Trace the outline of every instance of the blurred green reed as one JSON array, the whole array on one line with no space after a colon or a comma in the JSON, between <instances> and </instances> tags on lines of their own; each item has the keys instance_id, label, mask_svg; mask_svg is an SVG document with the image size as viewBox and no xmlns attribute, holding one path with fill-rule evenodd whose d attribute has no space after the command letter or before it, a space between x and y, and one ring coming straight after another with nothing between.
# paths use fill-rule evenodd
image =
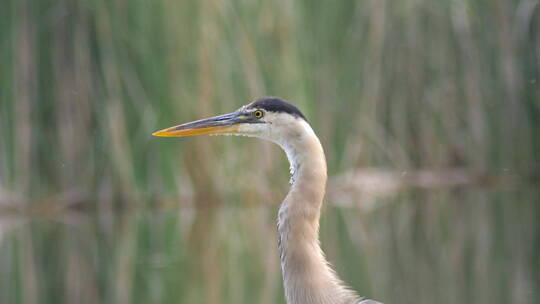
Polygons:
<instances>
[{"instance_id":1,"label":"blurred green reed","mask_svg":"<svg viewBox=\"0 0 540 304\"><path fill-rule=\"evenodd\" d=\"M274 216L287 187L288 167L283 153L270 144L243 138L207 138L173 139L151 138L152 131L183 122L232 110L262 95L279 95L300 107L320 136L327 153L331 175L371 166L406 173L410 170L460 168L476 174L538 179L540 163L540 6L533 0L288 1L78 0L2 0L0 9L0 205L31 207L23 218L0 209L0 303L283 303ZM363 294L390 303L538 303L540 286L538 190L518 183L498 190L481 190L464 187L448 190L409 191L383 198L360 196L354 206L373 200L375 209L336 207L340 202L326 206L321 225L322 246L342 278ZM175 210L170 206L189 200L195 203ZM79 212L70 205L104 212ZM122 210L135 206L151 207L132 212Z\"/></svg>"},{"instance_id":2,"label":"blurred green reed","mask_svg":"<svg viewBox=\"0 0 540 304\"><path fill-rule=\"evenodd\" d=\"M212 1L133 0L127 1L3 0L0 15L0 200L12 202L51 201L100 199L99 209L110 208L120 201L137 204L147 198L173 198L187 194L208 201L226 192L251 196L269 188L284 190L287 164L277 148L243 139L198 139L172 140L151 138L152 131L203 116L230 111L262 95L280 95L302 108L322 139L328 155L331 173L368 166L398 169L464 167L472 171L495 175L507 170L523 176L537 174L540 162L539 119L540 104L539 57L539 3L527 0L387 1ZM220 180L229 176L226 185Z\"/></svg>"}]
</instances>

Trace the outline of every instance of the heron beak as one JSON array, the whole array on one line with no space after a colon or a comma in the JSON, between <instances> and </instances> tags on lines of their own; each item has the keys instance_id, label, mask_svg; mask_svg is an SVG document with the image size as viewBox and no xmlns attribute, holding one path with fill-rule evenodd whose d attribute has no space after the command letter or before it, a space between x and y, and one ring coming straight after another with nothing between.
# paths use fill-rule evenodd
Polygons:
<instances>
[{"instance_id":1,"label":"heron beak","mask_svg":"<svg viewBox=\"0 0 540 304\"><path fill-rule=\"evenodd\" d=\"M207 135L230 134L238 134L238 125L242 123L246 122L246 116L242 113L237 111L232 113L225 114L205 119L195 121L172 127L155 132L151 135L162 137L175 137L188 136Z\"/></svg>"}]
</instances>

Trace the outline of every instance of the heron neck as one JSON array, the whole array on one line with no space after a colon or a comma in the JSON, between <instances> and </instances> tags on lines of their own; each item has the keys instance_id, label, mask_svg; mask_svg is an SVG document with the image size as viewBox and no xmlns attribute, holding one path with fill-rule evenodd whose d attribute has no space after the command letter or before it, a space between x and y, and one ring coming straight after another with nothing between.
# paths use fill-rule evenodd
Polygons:
<instances>
[{"instance_id":1,"label":"heron neck","mask_svg":"<svg viewBox=\"0 0 540 304\"><path fill-rule=\"evenodd\" d=\"M288 304L305 304L356 303L358 299L353 293L344 287L328 264L320 247L318 234L320 213L325 191L327 176L327 170L324 152L319 140L312 131L282 145L281 145L287 154L293 173L291 189L280 208L278 218L278 239L284 283L285 294Z\"/></svg>"}]
</instances>

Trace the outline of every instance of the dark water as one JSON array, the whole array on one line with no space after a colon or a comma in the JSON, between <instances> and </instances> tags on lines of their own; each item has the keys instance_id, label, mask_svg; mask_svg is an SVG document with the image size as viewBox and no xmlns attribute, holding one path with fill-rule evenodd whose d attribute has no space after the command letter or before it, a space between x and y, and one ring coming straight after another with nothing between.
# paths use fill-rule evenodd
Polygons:
<instances>
[{"instance_id":1,"label":"dark water","mask_svg":"<svg viewBox=\"0 0 540 304\"><path fill-rule=\"evenodd\" d=\"M284 303L275 233L277 206L236 207L240 204L228 205L200 210L188 206L176 209L98 214L70 212L54 217L30 216L3 214L0 223L0 303ZM325 208L321 224L322 246L341 277L362 294L389 303L540 303L540 211L538 190L529 186L509 189L464 189L407 192L392 198L374 199L374 207L369 209L337 207L331 203Z\"/></svg>"}]
</instances>

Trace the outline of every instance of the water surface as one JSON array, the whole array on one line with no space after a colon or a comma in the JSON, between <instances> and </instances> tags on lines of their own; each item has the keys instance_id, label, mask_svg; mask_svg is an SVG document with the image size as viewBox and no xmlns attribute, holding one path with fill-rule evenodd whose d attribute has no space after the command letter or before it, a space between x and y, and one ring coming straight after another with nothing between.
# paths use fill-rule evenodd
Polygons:
<instances>
[{"instance_id":1,"label":"water surface","mask_svg":"<svg viewBox=\"0 0 540 304\"><path fill-rule=\"evenodd\" d=\"M54 217L3 213L0 223L0 303L284 303L275 232L276 205L253 206L236 203L204 208L185 207L110 213L70 211ZM408 191L391 198L376 199L372 208L337 207L339 202L331 202L326 206L321 223L322 246L341 277L362 294L389 303L540 303L540 235L538 193L530 186L508 189L487 189L459 188L451 190Z\"/></svg>"}]
</instances>

